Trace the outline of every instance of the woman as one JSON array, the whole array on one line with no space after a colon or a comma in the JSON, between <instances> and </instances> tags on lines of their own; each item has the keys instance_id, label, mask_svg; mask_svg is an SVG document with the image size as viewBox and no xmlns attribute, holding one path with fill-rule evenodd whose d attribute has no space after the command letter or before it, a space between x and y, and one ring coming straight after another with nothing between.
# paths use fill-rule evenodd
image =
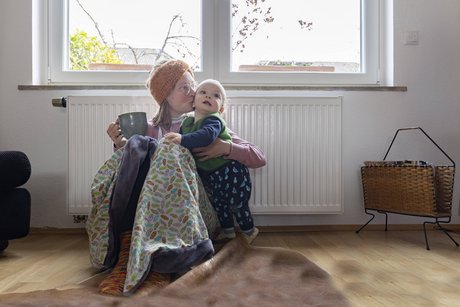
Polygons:
<instances>
[{"instance_id":1,"label":"woman","mask_svg":"<svg viewBox=\"0 0 460 307\"><path fill-rule=\"evenodd\" d=\"M170 282L172 273L182 273L189 268L212 257L213 250L208 233L212 235L217 223L215 216L196 173L193 157L184 147L156 141L168 132L178 132L185 114L192 111L195 83L193 72L187 64L180 60L170 60L155 67L148 79L147 86L151 94L160 107L158 112L150 123L147 133L148 137L135 136L127 140L122 136L118 122L110 123L107 132L117 150L98 172L92 185L93 207L88 220L87 227L90 243L90 257L94 265L105 269L114 267L111 273L99 286L100 293L116 295L131 295L142 283L163 286ZM219 140L206 148L197 148L194 152L204 160L219 156L238 161L253 169L265 165L265 156L259 148L230 132L232 139L232 144Z\"/></svg>"},{"instance_id":2,"label":"woman","mask_svg":"<svg viewBox=\"0 0 460 307\"><path fill-rule=\"evenodd\" d=\"M149 122L147 135L159 140L168 132L179 132L180 126L186 114L193 111L192 105L195 93L195 83L194 75L192 71L185 62L178 60L173 60L158 65L151 73L146 85L155 101L160 105L160 109L153 119ZM216 140L211 146L195 149L194 153L202 157L202 161L217 157L223 156L229 159L236 160L250 168L258 168L264 166L266 162L264 154L259 147L238 137L234 132L230 131L232 138L232 142L230 143L220 140ZM107 130L107 133L113 142L116 149L123 147L126 141L122 134L117 121L110 124ZM179 75L184 70L186 71L179 77L175 76L169 80L164 76L169 76L177 71Z\"/></svg>"}]
</instances>

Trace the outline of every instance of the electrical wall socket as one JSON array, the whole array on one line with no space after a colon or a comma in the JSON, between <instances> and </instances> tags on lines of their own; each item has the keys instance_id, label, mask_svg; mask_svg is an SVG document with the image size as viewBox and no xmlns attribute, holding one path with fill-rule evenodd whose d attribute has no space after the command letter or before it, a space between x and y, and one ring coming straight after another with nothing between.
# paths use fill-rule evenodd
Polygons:
<instances>
[{"instance_id":1,"label":"electrical wall socket","mask_svg":"<svg viewBox=\"0 0 460 307\"><path fill-rule=\"evenodd\" d=\"M405 45L418 45L419 43L419 32L417 31L406 31L405 34Z\"/></svg>"}]
</instances>

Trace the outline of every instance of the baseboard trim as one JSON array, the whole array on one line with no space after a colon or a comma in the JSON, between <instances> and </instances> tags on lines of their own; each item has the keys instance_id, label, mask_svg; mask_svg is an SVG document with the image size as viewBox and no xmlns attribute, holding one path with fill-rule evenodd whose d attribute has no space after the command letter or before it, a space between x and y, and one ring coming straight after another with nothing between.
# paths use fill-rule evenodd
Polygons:
<instances>
[{"instance_id":1,"label":"baseboard trim","mask_svg":"<svg viewBox=\"0 0 460 307\"><path fill-rule=\"evenodd\" d=\"M257 226L261 232L303 232L326 231L356 231L363 225L308 225L286 226ZM423 230L423 224L388 224L387 228L389 232L390 231L404 231ZM368 225L361 231L385 231L385 224L374 224L372 225ZM444 225L447 229L454 231L460 231L460 224L450 224ZM429 225L426 230L434 230L434 228Z\"/></svg>"},{"instance_id":2,"label":"baseboard trim","mask_svg":"<svg viewBox=\"0 0 460 307\"><path fill-rule=\"evenodd\" d=\"M29 233L32 234L69 234L67 235L76 234L86 234L86 229L84 228L63 228L45 227L41 228L35 227L31 227Z\"/></svg>"},{"instance_id":3,"label":"baseboard trim","mask_svg":"<svg viewBox=\"0 0 460 307\"><path fill-rule=\"evenodd\" d=\"M356 225L297 225L275 226L257 226L262 233L305 232L312 232L319 231L323 232L328 231L356 231L363 225ZM86 234L85 228L51 228L53 227L37 228L34 227L29 230L31 234ZM388 224L388 231L406 231L423 230L423 224ZM361 231L384 231L386 225L382 224L374 224L368 225ZM460 232L460 224L442 224L445 228L456 232ZM434 226L428 224L427 230L435 230Z\"/></svg>"}]
</instances>

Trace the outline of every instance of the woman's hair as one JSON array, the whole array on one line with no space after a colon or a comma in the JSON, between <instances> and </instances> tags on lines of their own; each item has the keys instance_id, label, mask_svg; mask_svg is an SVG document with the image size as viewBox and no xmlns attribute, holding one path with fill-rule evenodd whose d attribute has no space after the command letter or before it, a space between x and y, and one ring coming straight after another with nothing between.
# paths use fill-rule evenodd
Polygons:
<instances>
[{"instance_id":1,"label":"woman's hair","mask_svg":"<svg viewBox=\"0 0 460 307\"><path fill-rule=\"evenodd\" d=\"M174 88L178 80L188 71L193 76L194 76L193 72L187 63L181 60L164 60L157 63L152 70L146 82L146 86L149 90L152 96L159 105L159 110L153 119L153 124L169 130L172 121L169 104L166 99Z\"/></svg>"},{"instance_id":2,"label":"woman's hair","mask_svg":"<svg viewBox=\"0 0 460 307\"><path fill-rule=\"evenodd\" d=\"M170 108L169 103L161 103L158 111L154 116L152 120L153 124L156 126L160 126L164 128L169 131L170 127L171 127L172 119L170 112Z\"/></svg>"}]
</instances>

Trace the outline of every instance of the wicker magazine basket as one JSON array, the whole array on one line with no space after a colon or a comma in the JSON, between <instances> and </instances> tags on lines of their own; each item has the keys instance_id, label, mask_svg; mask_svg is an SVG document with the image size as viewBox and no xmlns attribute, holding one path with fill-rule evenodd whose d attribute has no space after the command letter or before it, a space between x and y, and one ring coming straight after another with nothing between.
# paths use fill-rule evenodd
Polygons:
<instances>
[{"instance_id":1,"label":"wicker magazine basket","mask_svg":"<svg viewBox=\"0 0 460 307\"><path fill-rule=\"evenodd\" d=\"M398 129L382 161L366 161L361 168L361 174L363 190L365 213L372 215L371 219L356 232L360 232L375 216L367 210L372 210L382 213L393 213L433 218L435 222L424 222L423 226L425 231L425 223L435 224L442 230L458 245L439 223L449 223L451 218L452 201L454 185L455 163L421 128L406 128ZM400 131L416 129L422 131L450 161L453 165L443 166L435 166L423 161L385 161L395 139ZM387 216L386 218L385 231L387 228ZM442 222L439 218L448 220ZM429 248L427 240L426 241L427 250Z\"/></svg>"},{"instance_id":2,"label":"wicker magazine basket","mask_svg":"<svg viewBox=\"0 0 460 307\"><path fill-rule=\"evenodd\" d=\"M370 165L361 166L361 173L364 197L365 208L380 211L384 211L403 214L432 217L450 217L451 213L455 166L408 165L384 164L379 165L374 163Z\"/></svg>"}]
</instances>

